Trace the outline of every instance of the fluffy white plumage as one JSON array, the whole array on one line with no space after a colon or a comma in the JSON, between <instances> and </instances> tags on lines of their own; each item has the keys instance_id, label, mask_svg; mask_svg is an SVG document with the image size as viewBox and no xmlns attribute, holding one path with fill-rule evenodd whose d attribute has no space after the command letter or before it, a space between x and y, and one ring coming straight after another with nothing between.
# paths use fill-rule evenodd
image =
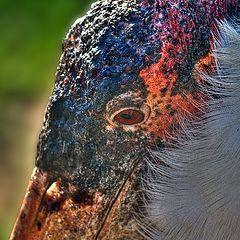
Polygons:
<instances>
[{"instance_id":1,"label":"fluffy white plumage","mask_svg":"<svg viewBox=\"0 0 240 240\"><path fill-rule=\"evenodd\" d=\"M217 75L213 77L205 76L211 87L202 90L210 94L214 94L217 98L213 98L203 107L204 111L198 123L193 125L184 124L185 137L177 139L177 145L172 149L152 153L152 158L147 160L149 172L143 182L146 191L145 206L146 210L145 217L145 224L140 225L147 239L166 240L240 240L240 30L239 24L225 21L219 24L219 33L215 41L214 53L217 64ZM158 165L161 160L166 166Z\"/></svg>"}]
</instances>

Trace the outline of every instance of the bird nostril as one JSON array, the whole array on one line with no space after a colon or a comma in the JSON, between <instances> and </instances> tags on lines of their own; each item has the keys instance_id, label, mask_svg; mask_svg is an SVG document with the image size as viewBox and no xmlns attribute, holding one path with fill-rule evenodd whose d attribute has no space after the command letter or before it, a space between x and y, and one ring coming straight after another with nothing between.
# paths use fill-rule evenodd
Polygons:
<instances>
[{"instance_id":1,"label":"bird nostril","mask_svg":"<svg viewBox=\"0 0 240 240\"><path fill-rule=\"evenodd\" d=\"M68 190L71 197L71 199L74 203L79 204L83 206L93 206L96 201L96 200L97 195L100 199L102 195L100 192L96 193L90 193L89 191L82 189L81 190L78 186L70 184Z\"/></svg>"},{"instance_id":2,"label":"bird nostril","mask_svg":"<svg viewBox=\"0 0 240 240\"><path fill-rule=\"evenodd\" d=\"M38 220L36 224L39 232L40 230L41 232L42 227L42 223L39 221Z\"/></svg>"},{"instance_id":3,"label":"bird nostril","mask_svg":"<svg viewBox=\"0 0 240 240\"><path fill-rule=\"evenodd\" d=\"M62 198L57 199L49 198L47 199L46 200L46 208L48 212L56 212L60 211L61 207L64 202L64 199Z\"/></svg>"},{"instance_id":4,"label":"bird nostril","mask_svg":"<svg viewBox=\"0 0 240 240\"><path fill-rule=\"evenodd\" d=\"M73 193L72 194L72 198L73 202L80 204L86 205L88 206L92 206L94 201L93 198L92 194L91 196L87 191L79 191L81 190L77 191Z\"/></svg>"},{"instance_id":5,"label":"bird nostril","mask_svg":"<svg viewBox=\"0 0 240 240\"><path fill-rule=\"evenodd\" d=\"M65 199L63 195L63 193L60 188L60 183L58 182L54 182L51 186L47 191L43 202L46 208L46 211L51 213L60 211L65 201Z\"/></svg>"}]
</instances>

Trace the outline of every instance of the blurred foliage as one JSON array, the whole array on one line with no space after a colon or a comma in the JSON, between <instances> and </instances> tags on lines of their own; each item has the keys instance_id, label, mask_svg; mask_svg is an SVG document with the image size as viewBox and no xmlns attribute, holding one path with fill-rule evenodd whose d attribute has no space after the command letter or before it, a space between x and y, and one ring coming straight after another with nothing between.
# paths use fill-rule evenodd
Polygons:
<instances>
[{"instance_id":1,"label":"blurred foliage","mask_svg":"<svg viewBox=\"0 0 240 240\"><path fill-rule=\"evenodd\" d=\"M55 71L61 51L61 42L72 23L86 11L92 1L90 0L58 0L38 1L26 0L16 1L0 0L0 64L1 68L0 73L0 240L7 240L17 211L19 207L19 200L23 195L22 189L26 187L26 183L19 184L20 176L26 174L23 169L32 168L33 161L26 166L27 162L25 159L28 154L21 149L30 149L24 146L25 142L33 141L31 137L27 136L31 130L37 136L36 130L30 129L29 131L29 126L36 127L27 123L30 118L32 122L39 121L37 129L42 121L38 116L42 114L35 113L38 109L42 113L42 108L46 103L40 104L41 98L50 94L54 81L54 77Z\"/></svg>"},{"instance_id":2,"label":"blurred foliage","mask_svg":"<svg viewBox=\"0 0 240 240\"><path fill-rule=\"evenodd\" d=\"M35 99L47 88L53 84L48 78L49 75L53 75L53 66L55 66L59 55L61 45L61 41L68 29L70 25L77 17L81 15L82 10L88 6L90 1L82 0L60 0L38 1L26 0L14 1L0 0L0 24L1 34L0 55L2 56L0 60L1 69L0 74L0 96L5 99L11 97L30 100Z\"/></svg>"}]
</instances>

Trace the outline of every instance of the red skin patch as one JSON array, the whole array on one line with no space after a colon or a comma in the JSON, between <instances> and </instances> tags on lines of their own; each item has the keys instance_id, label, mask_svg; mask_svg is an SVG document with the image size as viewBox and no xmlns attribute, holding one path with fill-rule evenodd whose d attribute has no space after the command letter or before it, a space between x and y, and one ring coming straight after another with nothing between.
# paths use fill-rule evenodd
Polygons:
<instances>
[{"instance_id":1,"label":"red skin patch","mask_svg":"<svg viewBox=\"0 0 240 240\"><path fill-rule=\"evenodd\" d=\"M178 89L178 93L173 93L174 86L179 77L177 71L175 71L167 77L163 74L162 67L164 63L163 58L162 57L158 63L152 65L148 68L141 71L140 76L144 81L147 87L148 94L147 98L147 102L150 103L152 111L152 117L146 123L146 131L153 134L155 139L159 138L166 142L169 137L175 137L181 127L179 123L182 120L194 120L199 115L201 104L207 99L202 92L190 92L184 89ZM199 74L201 72L213 73L214 71L215 63L212 54L210 53L203 57L195 64L193 77L199 84L203 84L202 80ZM168 61L167 66L169 69L173 69L173 58L172 61ZM167 52L165 47L163 53Z\"/></svg>"},{"instance_id":2,"label":"red skin patch","mask_svg":"<svg viewBox=\"0 0 240 240\"><path fill-rule=\"evenodd\" d=\"M179 123L180 119L184 117L184 118L189 120L194 118L199 113L199 109L197 106L202 103L204 99L203 94L195 92L191 93L185 90L179 91L180 92L172 96L172 91L174 84L178 78L177 73L173 73L166 79L161 71L161 60L159 63L152 65L149 69L145 69L141 71L140 76L143 78L148 90L147 102L151 104L152 113L150 119L146 123L146 131L150 133L154 134L154 139L159 138L164 141L169 140L169 136L173 136L177 133L180 126ZM156 71L156 67L159 67L160 70Z\"/></svg>"},{"instance_id":3,"label":"red skin patch","mask_svg":"<svg viewBox=\"0 0 240 240\"><path fill-rule=\"evenodd\" d=\"M163 18L163 10L159 11L155 10L152 21L159 32L156 37L160 39L163 44L160 60L156 63L147 68L141 70L139 75L144 81L148 92L147 99L147 103L150 103L152 111L150 119L146 122L144 127L147 132L152 134L154 139L159 138L165 142L168 142L169 137L175 137L181 128L180 123L183 120L194 120L200 113L200 106L207 98L195 89L194 91L190 91L185 88L179 87L176 83L181 78L179 67L186 59L191 52L189 46L196 41L194 34L198 29L195 23L197 15L201 16L199 12L204 11L206 18L205 22L206 26L215 29L213 18L220 20L227 12L227 4L237 4L237 1L226 1L220 0L210 1L200 0L195 12L188 9L194 9L191 2L186 0L180 1L170 1L161 0L155 1L152 5L149 0L144 0L141 5L145 7L150 6L156 9L166 9L167 17ZM198 73L203 70L209 73L214 72L214 60L210 53L197 60L192 60L194 67L192 71L188 70L187 75L192 76L192 80L197 82L203 84Z\"/></svg>"},{"instance_id":4,"label":"red skin patch","mask_svg":"<svg viewBox=\"0 0 240 240\"><path fill-rule=\"evenodd\" d=\"M194 31L195 25L193 20L188 20L185 27L180 26L179 19L174 17L179 15L177 8L172 8L168 13L169 20L161 25L164 33L159 35L163 43L162 56L158 62L141 71L139 76L143 79L148 91L147 102L153 103L152 106L152 116L146 124L146 130L152 134L155 139L159 137L163 141L176 134L176 129L179 129L179 121L182 114L186 118L191 118L200 110L196 107L202 100L201 94L188 92L183 89L178 89L178 93L173 93L174 86L179 77L178 69L175 69L176 63L181 64L186 58L189 51L188 47L192 38L192 32ZM187 28L191 30L186 34L184 30ZM169 36L176 41L168 41ZM159 18L159 16L155 15L155 19ZM179 53L183 53L180 56Z\"/></svg>"}]
</instances>

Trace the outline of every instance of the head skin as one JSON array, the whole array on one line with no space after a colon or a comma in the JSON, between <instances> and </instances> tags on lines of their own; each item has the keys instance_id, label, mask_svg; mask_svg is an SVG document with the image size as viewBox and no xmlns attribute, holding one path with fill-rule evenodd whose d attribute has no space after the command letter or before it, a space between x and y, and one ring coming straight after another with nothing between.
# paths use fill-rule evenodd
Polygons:
<instances>
[{"instance_id":1,"label":"head skin","mask_svg":"<svg viewBox=\"0 0 240 240\"><path fill-rule=\"evenodd\" d=\"M56 177L71 176L72 180L89 190L93 187L108 190L108 181L101 182L100 178L107 179L113 169L117 166L117 178L126 173L125 169L131 160L142 154L149 145L157 143L162 147L170 141L179 131L178 123L181 117L188 118L194 117L199 110L195 106L204 99L198 88L198 79L194 78L194 69L197 64L208 57L210 49L210 32L217 18L223 17L226 12L223 2L217 1L211 5L202 2L197 4L193 1L171 1L148 1L100 1L93 5L87 16L77 20L69 32L63 44L63 52L57 74L54 92L48 108L44 129L41 135L37 163L37 167L56 173ZM139 108L144 104L148 105L150 113L142 124L130 129L109 122L107 116L122 107L135 107ZM89 172L89 179L76 180L82 171ZM211 66L212 61L208 61L202 68ZM112 100L116 99L113 105Z\"/></svg>"},{"instance_id":2,"label":"head skin","mask_svg":"<svg viewBox=\"0 0 240 240\"><path fill-rule=\"evenodd\" d=\"M180 121L196 119L200 111L198 107L206 98L200 91L199 85L201 81L195 73L199 70L212 67L213 62L210 53L211 37L210 33L216 21L225 17L228 7L236 1L157 1L148 0L122 1L108 0L95 3L85 17L77 20L70 30L63 44L63 51L57 73L54 91L46 113L46 118L39 142L36 167L48 175L49 183L57 183L54 187L60 193L62 201L55 210L43 205L49 222L56 222L60 216L58 212L69 216L68 207L81 209L79 215L90 212L84 226L76 226L79 220L71 218L75 231L71 230L68 236L69 225L65 224L63 228L67 239L74 236L78 239L102 239L104 230L109 227L106 219L111 216L120 222L118 227L116 223L107 233L112 237L121 236L120 229L132 232L132 239L139 238L132 215L139 203L140 180L145 168L143 159L149 148L163 148L171 144L172 139L181 133ZM139 109L144 116L142 122L133 126L118 124L113 117L116 112L126 108ZM57 232L49 227L47 233L56 236ZM40 221L40 230L45 223ZM94 224L96 230L90 231ZM127 217L121 220L123 214ZM87 223L90 230L86 230ZM50 195L54 196L53 189Z\"/></svg>"}]
</instances>

